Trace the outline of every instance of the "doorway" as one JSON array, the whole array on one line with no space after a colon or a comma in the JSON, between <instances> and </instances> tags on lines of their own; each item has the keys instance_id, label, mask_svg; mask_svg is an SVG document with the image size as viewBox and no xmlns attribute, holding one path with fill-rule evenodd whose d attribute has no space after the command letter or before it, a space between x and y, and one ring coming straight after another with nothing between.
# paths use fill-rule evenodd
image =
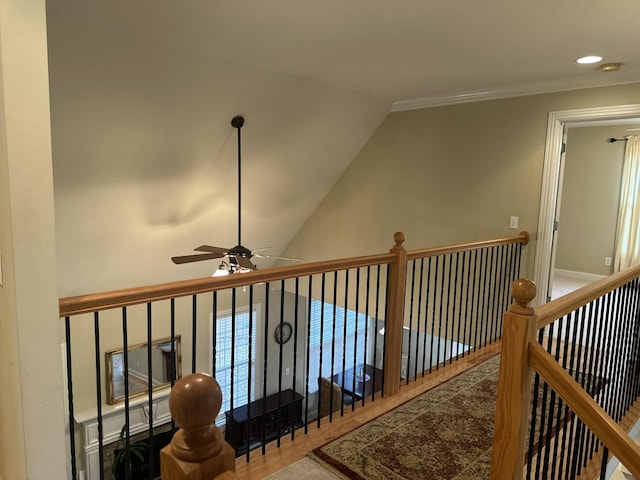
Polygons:
<instances>
[{"instance_id":1,"label":"doorway","mask_svg":"<svg viewBox=\"0 0 640 480\"><path fill-rule=\"evenodd\" d=\"M554 251L557 237L555 227L557 211L560 211L560 205L563 170L561 155L565 128L592 126L598 125L627 124L637 122L640 117L640 104L626 105L550 112L548 121L543 173L543 181L541 194L536 253L534 263L534 280L538 288L538 294L535 300L536 305L546 303L551 296L552 277L555 264Z\"/></svg>"}]
</instances>

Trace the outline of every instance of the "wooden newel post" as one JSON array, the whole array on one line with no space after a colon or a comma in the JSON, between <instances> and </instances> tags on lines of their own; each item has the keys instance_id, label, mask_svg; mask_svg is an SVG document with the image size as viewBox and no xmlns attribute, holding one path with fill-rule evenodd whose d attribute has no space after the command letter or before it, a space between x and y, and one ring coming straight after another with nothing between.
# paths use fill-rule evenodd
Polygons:
<instances>
[{"instance_id":1,"label":"wooden newel post","mask_svg":"<svg viewBox=\"0 0 640 480\"><path fill-rule=\"evenodd\" d=\"M405 238L403 232L396 232L394 236L395 246L389 251L397 256L390 266L388 284L387 315L385 326L384 391L384 395L393 395L399 393L402 352L402 336L404 320L404 306L407 253L403 245Z\"/></svg>"},{"instance_id":2,"label":"wooden newel post","mask_svg":"<svg viewBox=\"0 0 640 480\"><path fill-rule=\"evenodd\" d=\"M214 423L222 404L222 396L219 384L212 376L198 373L188 375L177 381L170 394L169 407L173 418L181 428L174 435L170 444L161 450L161 475L163 479L178 480L210 480L226 471L235 471L235 451L222 437L220 430Z\"/></svg>"},{"instance_id":3,"label":"wooden newel post","mask_svg":"<svg viewBox=\"0 0 640 480\"><path fill-rule=\"evenodd\" d=\"M500 370L497 396L491 471L491 480L508 480L521 479L523 475L525 448L525 441L530 410L532 370L529 364L528 355L529 341L535 341L536 327L536 317L530 303L536 295L536 285L527 279L519 279L512 283L511 291L515 301L504 315Z\"/></svg>"}]
</instances>

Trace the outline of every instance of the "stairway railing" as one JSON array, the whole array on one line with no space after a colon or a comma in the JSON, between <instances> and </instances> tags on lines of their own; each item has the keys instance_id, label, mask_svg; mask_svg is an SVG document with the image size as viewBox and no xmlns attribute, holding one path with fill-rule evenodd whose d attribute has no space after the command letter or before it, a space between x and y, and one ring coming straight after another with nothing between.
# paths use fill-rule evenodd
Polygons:
<instances>
[{"instance_id":1,"label":"stairway railing","mask_svg":"<svg viewBox=\"0 0 640 480\"><path fill-rule=\"evenodd\" d=\"M622 426L622 421L640 395L640 265L613 275L535 309L528 306L536 294L535 284L527 280L519 280L513 283L512 291L515 302L504 315L504 323L495 425L491 476L493 480L524 478L576 478L584 472L589 460L599 453L600 463L596 469L597 478L605 478L609 451L623 463L636 477L640 479L640 449Z\"/></svg>"},{"instance_id":2,"label":"stairway railing","mask_svg":"<svg viewBox=\"0 0 640 480\"><path fill-rule=\"evenodd\" d=\"M254 394L256 399L276 396L276 418L286 413L290 422L293 409L282 400L284 389L303 392L304 411L301 423L307 430L315 413L309 389L325 369L330 377L364 361L383 374L381 390L361 399L363 405L378 395L394 395L399 391L402 378L407 381L499 338L502 306L508 299L508 285L518 275L522 245L529 241L526 233L506 238L406 252L403 246L404 234L397 233L389 253L282 267L220 277L198 279L60 299L60 315L64 321L70 430L78 429L79 435L69 435L73 478L83 468L87 479L101 478L109 461L104 446L114 440L114 421L118 432L124 424L126 448L134 435L146 435L151 451L158 427L171 419L166 406L166 393L157 391L150 380L139 401L129 394L129 376L125 373L123 405L106 405L102 386L107 368L103 359L105 348L120 343L126 373L132 365L127 353L129 345L143 341L147 356L146 365L150 379L154 366L151 359L152 341L159 337L169 338L171 369L176 369L174 342L180 333L186 370L218 372L224 355L231 355L226 381L230 389L230 409L251 403ZM320 327L319 361L321 370L310 370L309 339L312 300L319 305ZM260 356L249 362L248 387L236 385L237 361L253 343L263 343ZM215 341L220 310L229 309L231 350L223 354ZM241 306L253 313L258 304L261 308L259 329L249 321L245 345L236 345ZM293 343L274 345L272 330L291 322ZM299 423L275 423L275 439L285 434L295 435ZM346 339L354 321L356 334L370 335L363 343ZM264 452L266 425L262 421L256 434ZM160 469L151 459L149 478ZM345 329L339 341L324 334L337 335L337 329ZM247 462L253 445L246 439ZM360 331L357 326L363 318L367 326ZM338 413L332 408L330 415L345 413L342 404ZM170 375L171 388L177 379Z\"/></svg>"}]
</instances>

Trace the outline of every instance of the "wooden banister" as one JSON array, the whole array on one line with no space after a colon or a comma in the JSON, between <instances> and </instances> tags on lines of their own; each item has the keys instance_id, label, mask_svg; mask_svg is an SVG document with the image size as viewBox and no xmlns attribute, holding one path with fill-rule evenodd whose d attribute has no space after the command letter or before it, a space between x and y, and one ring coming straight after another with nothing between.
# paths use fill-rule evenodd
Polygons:
<instances>
[{"instance_id":1,"label":"wooden banister","mask_svg":"<svg viewBox=\"0 0 640 480\"><path fill-rule=\"evenodd\" d=\"M390 251L394 256L394 260L390 264L388 291L387 316L385 322L385 338L384 375L384 395L396 395L400 389L402 346L402 336L404 320L404 308L405 282L407 259L407 253L403 246L405 238L403 232L395 232L394 237L395 244Z\"/></svg>"},{"instance_id":2,"label":"wooden banister","mask_svg":"<svg viewBox=\"0 0 640 480\"><path fill-rule=\"evenodd\" d=\"M496 414L492 455L491 480L513 480L521 477L524 465L524 448L530 404L532 371L528 363L527 351L530 342L535 339L536 323L534 311L529 305L537 293L535 285L530 280L518 279L512 285L512 292L515 302L504 315L501 358L496 406Z\"/></svg>"},{"instance_id":3,"label":"wooden banister","mask_svg":"<svg viewBox=\"0 0 640 480\"><path fill-rule=\"evenodd\" d=\"M162 449L160 455L162 479L174 480L211 480L228 471L235 472L235 451L222 437L221 432L214 423L222 404L222 396L219 384L214 378L205 374L198 373L185 376L176 382L169 397L169 407L173 418L181 428L174 435L170 444Z\"/></svg>"},{"instance_id":4,"label":"wooden banister","mask_svg":"<svg viewBox=\"0 0 640 480\"><path fill-rule=\"evenodd\" d=\"M628 435L571 376L535 339L536 332L556 319L627 283L640 275L640 268L635 267L619 273L554 302L532 309L529 304L536 294L536 285L527 280L520 279L513 283L512 292L515 302L504 315L501 359L498 386L491 471L491 480L510 480L522 478L525 458L524 451L530 410L532 375L535 370L582 421L633 474L636 478L640 478L640 448Z\"/></svg>"},{"instance_id":5,"label":"wooden banister","mask_svg":"<svg viewBox=\"0 0 640 480\"><path fill-rule=\"evenodd\" d=\"M64 317L157 301L267 282L274 282L298 276L313 275L347 269L377 265L389 264L397 257L393 250L389 253L307 263L254 271L240 275L230 275L223 277L210 277L181 281L69 297L59 298L59 316ZM406 252L406 259L409 260L494 246L519 243L526 245L529 239L528 232L523 232L516 236L433 248L415 250Z\"/></svg>"},{"instance_id":6,"label":"wooden banister","mask_svg":"<svg viewBox=\"0 0 640 480\"><path fill-rule=\"evenodd\" d=\"M628 436L627 432L610 417L596 402L555 360L543 347L533 341L529 348L529 359L532 366L544 379L551 387L609 449L613 455L619 459L631 472L635 478L640 478L640 447Z\"/></svg>"},{"instance_id":7,"label":"wooden banister","mask_svg":"<svg viewBox=\"0 0 640 480\"><path fill-rule=\"evenodd\" d=\"M540 329L569 313L586 304L626 284L640 276L640 264L637 265L611 275L590 284L580 289L563 296L555 301L541 305L536 308L536 315L538 320L538 324L537 328Z\"/></svg>"}]
</instances>

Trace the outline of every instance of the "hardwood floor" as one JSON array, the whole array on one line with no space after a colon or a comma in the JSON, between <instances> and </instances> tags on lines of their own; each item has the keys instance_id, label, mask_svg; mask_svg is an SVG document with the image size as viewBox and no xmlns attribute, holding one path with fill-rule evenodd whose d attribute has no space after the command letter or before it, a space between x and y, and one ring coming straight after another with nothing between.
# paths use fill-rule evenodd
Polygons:
<instances>
[{"instance_id":1,"label":"hardwood floor","mask_svg":"<svg viewBox=\"0 0 640 480\"><path fill-rule=\"evenodd\" d=\"M246 457L241 457L236 460L236 475L239 479L248 480L259 480L277 471L302 458L310 451L317 447L329 442L338 437L387 412L430 389L435 387L464 371L482 362L500 352L501 345L500 341L474 353L469 354L452 363L407 385L403 384L399 394L391 397L387 396L368 403L363 407L356 407L355 411L347 410L342 417L334 416L330 425L327 418L322 419L320 429L315 422L309 426L306 436L303 429L296 431L295 440L291 441L290 436L282 438L280 448L275 441L267 445L266 454L261 456L260 450L256 450L252 453L250 462L246 463Z\"/></svg>"}]
</instances>

